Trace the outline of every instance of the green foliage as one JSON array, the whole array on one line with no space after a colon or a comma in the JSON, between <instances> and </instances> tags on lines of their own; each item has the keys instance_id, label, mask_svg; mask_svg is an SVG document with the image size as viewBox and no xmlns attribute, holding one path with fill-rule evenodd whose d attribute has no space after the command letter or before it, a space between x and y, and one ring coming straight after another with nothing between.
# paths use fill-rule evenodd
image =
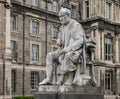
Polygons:
<instances>
[{"instance_id":1,"label":"green foliage","mask_svg":"<svg viewBox=\"0 0 120 99\"><path fill-rule=\"evenodd\" d=\"M12 99L34 99L33 96L16 96Z\"/></svg>"}]
</instances>

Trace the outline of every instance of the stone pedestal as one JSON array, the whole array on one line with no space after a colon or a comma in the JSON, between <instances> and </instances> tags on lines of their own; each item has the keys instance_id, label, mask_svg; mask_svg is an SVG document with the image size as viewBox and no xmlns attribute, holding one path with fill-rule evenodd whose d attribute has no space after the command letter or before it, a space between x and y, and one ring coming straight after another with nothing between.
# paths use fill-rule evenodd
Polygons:
<instances>
[{"instance_id":1,"label":"stone pedestal","mask_svg":"<svg viewBox=\"0 0 120 99\"><path fill-rule=\"evenodd\" d=\"M102 94L101 89L100 87L96 87L84 86L86 87L80 86L67 86L61 85L63 86L53 85L41 85L38 90L40 90L34 95L34 99L104 99L104 95Z\"/></svg>"},{"instance_id":2,"label":"stone pedestal","mask_svg":"<svg viewBox=\"0 0 120 99\"><path fill-rule=\"evenodd\" d=\"M93 94L79 93L37 93L34 95L34 99L104 99L104 96L101 94Z\"/></svg>"},{"instance_id":3,"label":"stone pedestal","mask_svg":"<svg viewBox=\"0 0 120 99\"><path fill-rule=\"evenodd\" d=\"M66 92L67 93L103 93L101 91L101 87L96 87L86 86L82 87L84 86L76 86L78 85L74 86L70 86L62 85L63 86L55 85L42 85L40 86L39 87L38 92L47 92L60 93Z\"/></svg>"}]
</instances>

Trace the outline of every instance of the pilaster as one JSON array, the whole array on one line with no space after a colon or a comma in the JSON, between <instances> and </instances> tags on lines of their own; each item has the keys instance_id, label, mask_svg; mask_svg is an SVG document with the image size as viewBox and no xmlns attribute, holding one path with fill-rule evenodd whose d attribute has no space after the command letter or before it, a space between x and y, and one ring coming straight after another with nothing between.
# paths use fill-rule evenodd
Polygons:
<instances>
[{"instance_id":1,"label":"pilaster","mask_svg":"<svg viewBox=\"0 0 120 99\"><path fill-rule=\"evenodd\" d=\"M100 34L100 51L101 51L100 55L100 59L103 60L104 60L104 28L100 26L99 25L98 30Z\"/></svg>"},{"instance_id":2,"label":"pilaster","mask_svg":"<svg viewBox=\"0 0 120 99\"><path fill-rule=\"evenodd\" d=\"M10 34L11 36L10 31L10 9L11 5L10 4L10 0L6 0L5 7L5 39L4 54L4 85L5 83L4 88L4 95L11 95L11 56L10 41L11 39Z\"/></svg>"},{"instance_id":3,"label":"pilaster","mask_svg":"<svg viewBox=\"0 0 120 99\"><path fill-rule=\"evenodd\" d=\"M100 46L101 48L100 37L100 31L99 33L98 29L95 30L96 34L96 59L98 60L102 59L100 58L101 56L101 51Z\"/></svg>"}]
</instances>

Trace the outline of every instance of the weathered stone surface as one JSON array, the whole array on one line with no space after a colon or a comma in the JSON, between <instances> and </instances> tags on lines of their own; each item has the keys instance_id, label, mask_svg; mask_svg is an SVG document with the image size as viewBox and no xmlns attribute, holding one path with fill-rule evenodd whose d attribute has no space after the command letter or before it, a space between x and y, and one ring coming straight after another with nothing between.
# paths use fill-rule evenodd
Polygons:
<instances>
[{"instance_id":1,"label":"weathered stone surface","mask_svg":"<svg viewBox=\"0 0 120 99\"><path fill-rule=\"evenodd\" d=\"M68 92L77 93L102 93L101 90L101 88L100 87L96 87L84 86L86 87L78 86L69 86L61 85L63 86L55 85L41 85L41 87L40 85L38 90L41 94L41 92L55 92L53 93L58 92L60 93L65 92L70 93Z\"/></svg>"},{"instance_id":2,"label":"weathered stone surface","mask_svg":"<svg viewBox=\"0 0 120 99\"><path fill-rule=\"evenodd\" d=\"M49 99L47 98L52 99L104 99L104 96L101 94L88 94L82 93L84 94L76 93L37 93L34 95L34 99Z\"/></svg>"}]
</instances>

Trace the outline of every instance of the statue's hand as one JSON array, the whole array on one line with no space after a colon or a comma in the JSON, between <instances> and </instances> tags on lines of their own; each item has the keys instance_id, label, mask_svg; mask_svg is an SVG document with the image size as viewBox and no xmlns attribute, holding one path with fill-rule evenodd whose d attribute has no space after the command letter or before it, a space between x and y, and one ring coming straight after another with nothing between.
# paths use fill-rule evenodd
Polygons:
<instances>
[{"instance_id":1,"label":"statue's hand","mask_svg":"<svg viewBox=\"0 0 120 99\"><path fill-rule=\"evenodd\" d=\"M63 44L63 42L59 39L57 39L57 45L62 46Z\"/></svg>"}]
</instances>

